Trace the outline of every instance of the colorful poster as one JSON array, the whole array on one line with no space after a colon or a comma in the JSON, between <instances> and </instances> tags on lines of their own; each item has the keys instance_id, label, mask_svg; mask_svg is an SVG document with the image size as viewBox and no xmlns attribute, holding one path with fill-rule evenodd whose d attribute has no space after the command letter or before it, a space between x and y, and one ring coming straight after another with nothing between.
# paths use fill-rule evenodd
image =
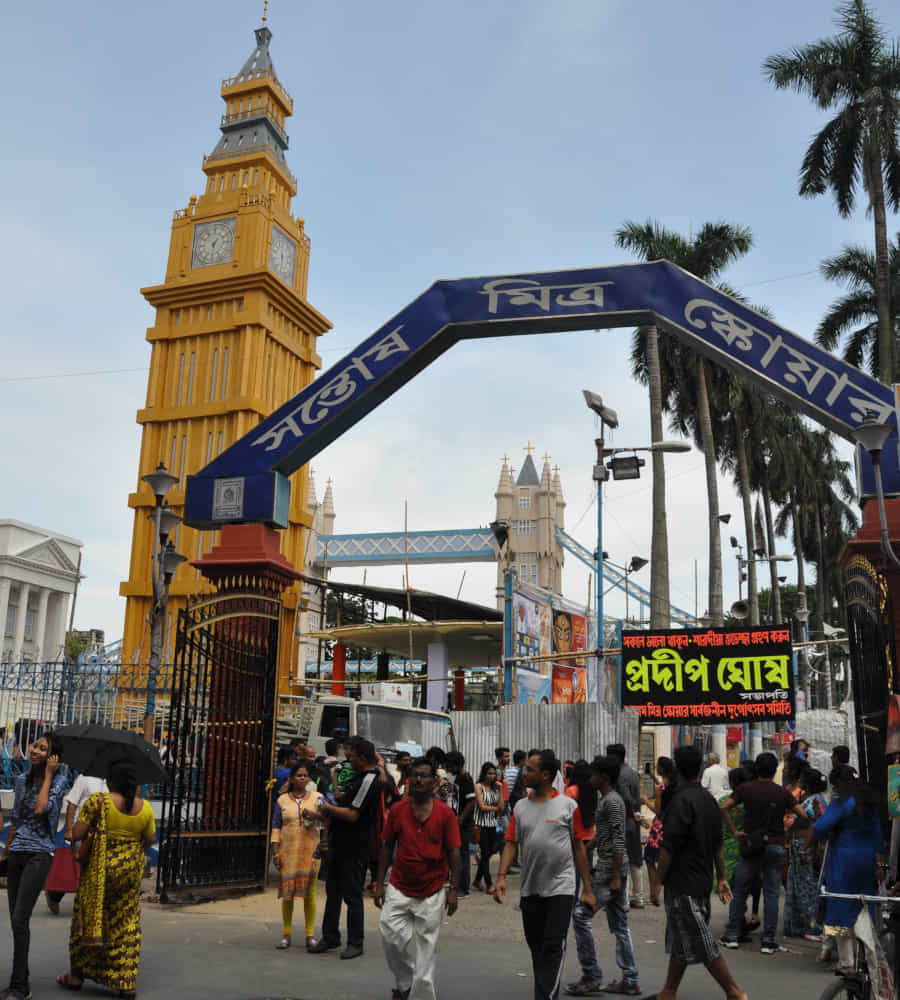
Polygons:
<instances>
[{"instance_id":1,"label":"colorful poster","mask_svg":"<svg viewBox=\"0 0 900 1000\"><path fill-rule=\"evenodd\" d=\"M785 625L772 628L748 627L733 629L715 628L704 630L627 631L622 634L623 679L622 706L636 708L643 724L737 724L768 719L786 721L794 717L795 701L790 628Z\"/></svg>"},{"instance_id":2,"label":"colorful poster","mask_svg":"<svg viewBox=\"0 0 900 1000\"><path fill-rule=\"evenodd\" d=\"M552 610L552 653L567 653L586 650L587 631L585 616L560 607L554 606ZM569 664L575 664L584 667L584 658L565 660Z\"/></svg>"},{"instance_id":3,"label":"colorful poster","mask_svg":"<svg viewBox=\"0 0 900 1000\"><path fill-rule=\"evenodd\" d=\"M513 592L513 607L516 651L515 655L523 658L547 655L551 652L550 632L551 628L551 611L549 602L541 592L535 589L521 587ZM550 663L544 664L528 664L528 669L534 669L549 676L550 672Z\"/></svg>"},{"instance_id":4,"label":"colorful poster","mask_svg":"<svg viewBox=\"0 0 900 1000\"><path fill-rule=\"evenodd\" d=\"M516 672L517 682L517 700L519 704L550 704L552 695L551 677L542 673L519 666Z\"/></svg>"},{"instance_id":5,"label":"colorful poster","mask_svg":"<svg viewBox=\"0 0 900 1000\"><path fill-rule=\"evenodd\" d=\"M552 704L571 704L587 702L587 671L583 668L554 664L552 678Z\"/></svg>"},{"instance_id":6,"label":"colorful poster","mask_svg":"<svg viewBox=\"0 0 900 1000\"><path fill-rule=\"evenodd\" d=\"M887 770L887 783L888 815L893 819L900 818L900 765L890 765Z\"/></svg>"}]
</instances>

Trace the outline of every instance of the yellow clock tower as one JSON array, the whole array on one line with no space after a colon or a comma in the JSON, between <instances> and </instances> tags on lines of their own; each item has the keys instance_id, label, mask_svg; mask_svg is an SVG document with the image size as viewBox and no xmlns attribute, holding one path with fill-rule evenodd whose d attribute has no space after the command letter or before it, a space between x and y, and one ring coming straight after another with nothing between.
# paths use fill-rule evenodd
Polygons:
<instances>
[{"instance_id":1,"label":"yellow clock tower","mask_svg":"<svg viewBox=\"0 0 900 1000\"><path fill-rule=\"evenodd\" d=\"M321 364L316 341L332 324L306 301L309 247L302 218L291 216L291 202L298 185L286 162L285 120L293 113L293 99L278 79L269 51L271 33L265 25L255 31L256 46L238 74L222 82L221 95L225 103L219 143L203 161L206 190L174 214L165 283L141 289L157 313L146 335L152 349L146 406L136 416L143 428L137 490L127 500L135 512L129 578L119 589L127 599L122 658L140 669L148 660L154 525L147 515L154 509L154 494L140 479L163 462L179 480L166 499L181 514L186 480L312 380ZM289 527L281 533L281 552L299 570L303 567L304 540L312 518L307 506L307 469L293 475ZM210 587L197 569L183 563L172 582L164 663L173 658L176 613L185 596ZM219 533L178 526L173 539L178 551L193 561L212 550ZM285 593L278 687L285 691L289 678L292 628L297 595L296 586Z\"/></svg>"}]
</instances>

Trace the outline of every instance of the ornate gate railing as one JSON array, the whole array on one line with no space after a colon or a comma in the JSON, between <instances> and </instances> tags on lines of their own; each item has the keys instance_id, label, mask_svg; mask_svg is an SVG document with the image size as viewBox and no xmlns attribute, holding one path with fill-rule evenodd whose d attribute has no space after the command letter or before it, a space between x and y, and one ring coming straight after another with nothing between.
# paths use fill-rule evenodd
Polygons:
<instances>
[{"instance_id":1,"label":"ornate gate railing","mask_svg":"<svg viewBox=\"0 0 900 1000\"><path fill-rule=\"evenodd\" d=\"M179 614L168 734L170 787L163 793L157 890L163 902L180 893L199 893L211 889L262 886L267 863L268 801L266 786L271 767L279 618L281 613L280 588L265 578L242 577L221 581L219 593L193 598Z\"/></svg>"},{"instance_id":2,"label":"ornate gate railing","mask_svg":"<svg viewBox=\"0 0 900 1000\"><path fill-rule=\"evenodd\" d=\"M886 763L885 758L888 705L895 688L896 657L892 606L886 579L866 557L856 553L846 563L845 601L847 612L852 668L853 697L855 702L859 759L862 777L880 791L886 787Z\"/></svg>"}]
</instances>

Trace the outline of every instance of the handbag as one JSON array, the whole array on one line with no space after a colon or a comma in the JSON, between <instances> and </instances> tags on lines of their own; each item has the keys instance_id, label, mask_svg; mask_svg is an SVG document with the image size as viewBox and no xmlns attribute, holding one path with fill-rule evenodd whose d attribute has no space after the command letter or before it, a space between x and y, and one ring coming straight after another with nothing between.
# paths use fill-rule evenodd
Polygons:
<instances>
[{"instance_id":1,"label":"handbag","mask_svg":"<svg viewBox=\"0 0 900 1000\"><path fill-rule=\"evenodd\" d=\"M73 848L64 846L56 848L50 870L47 876L44 888L49 892L71 893L77 890L79 879L79 870Z\"/></svg>"}]
</instances>

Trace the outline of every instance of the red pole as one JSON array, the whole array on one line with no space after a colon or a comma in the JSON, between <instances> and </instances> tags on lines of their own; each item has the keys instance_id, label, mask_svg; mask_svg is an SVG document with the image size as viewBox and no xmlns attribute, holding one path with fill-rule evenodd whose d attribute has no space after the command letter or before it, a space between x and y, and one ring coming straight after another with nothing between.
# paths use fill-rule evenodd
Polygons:
<instances>
[{"instance_id":1,"label":"red pole","mask_svg":"<svg viewBox=\"0 0 900 1000\"><path fill-rule=\"evenodd\" d=\"M346 675L346 646L341 643L335 643L333 650L332 673L332 679L331 692L333 695L344 696L345 692L345 688L344 683Z\"/></svg>"},{"instance_id":2,"label":"red pole","mask_svg":"<svg viewBox=\"0 0 900 1000\"><path fill-rule=\"evenodd\" d=\"M461 711L465 709L465 674L463 669L457 668L454 672L454 707L456 711Z\"/></svg>"}]
</instances>

